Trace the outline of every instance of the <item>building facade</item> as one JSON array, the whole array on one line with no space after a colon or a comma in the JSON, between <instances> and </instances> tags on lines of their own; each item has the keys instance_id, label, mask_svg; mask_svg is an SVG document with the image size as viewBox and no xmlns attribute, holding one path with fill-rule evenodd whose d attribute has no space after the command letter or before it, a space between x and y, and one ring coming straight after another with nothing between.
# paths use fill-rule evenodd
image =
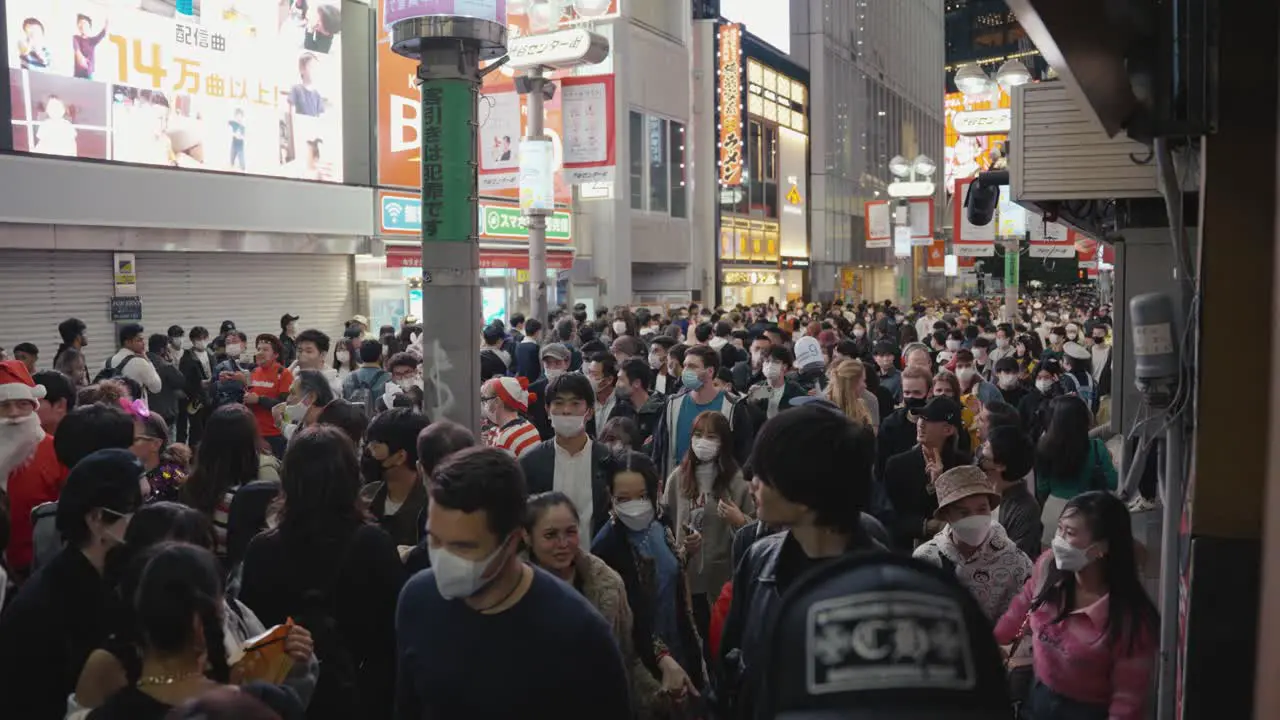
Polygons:
<instances>
[{"instance_id":1,"label":"building facade","mask_svg":"<svg viewBox=\"0 0 1280 720\"><path fill-rule=\"evenodd\" d=\"M941 0L896 0L892 2L797 2L792 3L792 57L809 70L812 88L811 249L811 282L816 299L840 297L857 300L905 299L926 289L925 252L917 249L909 260L895 259L892 249L867 249L864 203L884 198L892 178L888 162L897 155L912 158L922 154L941 164L943 133L943 78L937 69L943 64L943 9Z\"/></svg>"}]
</instances>

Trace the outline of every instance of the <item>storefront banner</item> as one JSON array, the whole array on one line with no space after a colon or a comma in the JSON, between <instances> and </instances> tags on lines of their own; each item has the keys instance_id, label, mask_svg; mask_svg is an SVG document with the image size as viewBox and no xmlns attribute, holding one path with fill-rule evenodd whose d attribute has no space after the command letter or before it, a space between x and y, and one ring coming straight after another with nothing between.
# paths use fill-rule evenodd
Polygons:
<instances>
[{"instance_id":1,"label":"storefront banner","mask_svg":"<svg viewBox=\"0 0 1280 720\"><path fill-rule=\"evenodd\" d=\"M866 247L870 249L892 248L893 240L892 215L889 201L871 201L864 204L864 212L866 235Z\"/></svg>"},{"instance_id":2,"label":"storefront banner","mask_svg":"<svg viewBox=\"0 0 1280 720\"><path fill-rule=\"evenodd\" d=\"M417 236L421 234L422 209L420 196L408 192L379 191L378 199L381 235ZM527 220L516 205L482 204L479 209L480 239L505 240L528 240ZM547 217L547 241L549 245L570 245L572 240L572 221L570 213L561 211Z\"/></svg>"},{"instance_id":3,"label":"storefront banner","mask_svg":"<svg viewBox=\"0 0 1280 720\"><path fill-rule=\"evenodd\" d=\"M13 147L18 152L320 181L343 182L341 3L337 0L312 0L311 5L290 3L205 1L202 13L177 15L174 2L102 2L98 0L7 0L2 4L6 26Z\"/></svg>"},{"instance_id":4,"label":"storefront banner","mask_svg":"<svg viewBox=\"0 0 1280 720\"><path fill-rule=\"evenodd\" d=\"M717 68L717 79L719 126L719 176L721 186L734 186L742 184L744 164L742 57L742 29L740 25L730 23L720 25L718 33Z\"/></svg>"},{"instance_id":5,"label":"storefront banner","mask_svg":"<svg viewBox=\"0 0 1280 720\"><path fill-rule=\"evenodd\" d=\"M934 232L934 205L933 198L909 200L909 230L912 247L927 247L932 244Z\"/></svg>"},{"instance_id":6,"label":"storefront banner","mask_svg":"<svg viewBox=\"0 0 1280 720\"><path fill-rule=\"evenodd\" d=\"M480 251L480 269L492 269L497 268L506 269L529 270L529 256L527 252L516 250L502 250L483 248ZM421 246L414 246L391 246L387 248L386 259L386 268L421 268ZM566 270L572 268L574 256L571 251L547 252L547 269Z\"/></svg>"},{"instance_id":7,"label":"storefront banner","mask_svg":"<svg viewBox=\"0 0 1280 720\"><path fill-rule=\"evenodd\" d=\"M480 205L481 238L528 240L528 227L527 220L515 206L486 205ZM549 245L571 245L572 235L572 222L569 212L557 212L547 218L546 240Z\"/></svg>"},{"instance_id":8,"label":"storefront banner","mask_svg":"<svg viewBox=\"0 0 1280 720\"><path fill-rule=\"evenodd\" d=\"M528 96L518 94L513 85L504 89L485 90L480 100L478 141L479 145L479 189L482 194L490 194L496 191L510 191L518 201L519 195L519 167L520 147L527 128L528 112ZM571 192L563 180L563 174L559 171L563 164L562 121L562 95L558 92L553 100L544 102L544 134L553 143L553 166L556 171L558 195L562 187L565 198L571 198Z\"/></svg>"},{"instance_id":9,"label":"storefront banner","mask_svg":"<svg viewBox=\"0 0 1280 720\"><path fill-rule=\"evenodd\" d=\"M1011 97L1003 90L996 90L973 100L958 92L946 94L944 100L944 182L948 192L952 191L956 180L974 177L979 172L991 169L994 162L993 151L1008 138L1004 126L1010 117Z\"/></svg>"},{"instance_id":10,"label":"storefront banner","mask_svg":"<svg viewBox=\"0 0 1280 720\"><path fill-rule=\"evenodd\" d=\"M386 29L403 20L436 15L452 15L477 18L499 23L505 23L507 12L506 8L507 0L380 0Z\"/></svg>"},{"instance_id":11,"label":"storefront banner","mask_svg":"<svg viewBox=\"0 0 1280 720\"><path fill-rule=\"evenodd\" d=\"M1075 255L1075 232L1064 224L1045 220L1041 217L1030 217L1030 241L1029 256L1035 258L1069 258Z\"/></svg>"},{"instance_id":12,"label":"storefront banner","mask_svg":"<svg viewBox=\"0 0 1280 720\"><path fill-rule=\"evenodd\" d=\"M519 182L521 211L530 214L554 210L553 148L551 141L542 141L526 140L520 144L520 175Z\"/></svg>"},{"instance_id":13,"label":"storefront banner","mask_svg":"<svg viewBox=\"0 0 1280 720\"><path fill-rule=\"evenodd\" d=\"M561 81L561 109L563 132L565 182L569 184L585 184L613 181L615 173L616 122L614 100L614 75L567 78Z\"/></svg>"},{"instance_id":14,"label":"storefront banner","mask_svg":"<svg viewBox=\"0 0 1280 720\"><path fill-rule=\"evenodd\" d=\"M964 202L968 187L972 179L958 179L955 184L955 190L952 201L953 211L953 252L959 257L989 257L995 254L994 245L996 226L994 221L984 226L970 224Z\"/></svg>"},{"instance_id":15,"label":"storefront banner","mask_svg":"<svg viewBox=\"0 0 1280 720\"><path fill-rule=\"evenodd\" d=\"M926 271L930 274L944 274L946 267L946 260L947 256L945 239L934 239L929 247L926 263Z\"/></svg>"}]
</instances>

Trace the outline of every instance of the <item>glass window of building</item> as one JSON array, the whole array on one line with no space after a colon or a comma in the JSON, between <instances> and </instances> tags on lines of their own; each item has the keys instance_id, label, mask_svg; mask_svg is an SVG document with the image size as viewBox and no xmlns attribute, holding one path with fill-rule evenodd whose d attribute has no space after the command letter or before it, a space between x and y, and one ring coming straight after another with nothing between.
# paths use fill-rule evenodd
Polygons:
<instances>
[{"instance_id":1,"label":"glass window of building","mask_svg":"<svg viewBox=\"0 0 1280 720\"><path fill-rule=\"evenodd\" d=\"M661 118L650 116L646 119L648 124L649 168L649 210L655 212L668 212L669 204L669 169L667 121Z\"/></svg>"},{"instance_id":2,"label":"glass window of building","mask_svg":"<svg viewBox=\"0 0 1280 720\"><path fill-rule=\"evenodd\" d=\"M644 122L643 117L639 112L631 111L629 119L630 187L631 208L637 210L643 209L644 187L644 167L646 160L646 149L643 128Z\"/></svg>"}]
</instances>

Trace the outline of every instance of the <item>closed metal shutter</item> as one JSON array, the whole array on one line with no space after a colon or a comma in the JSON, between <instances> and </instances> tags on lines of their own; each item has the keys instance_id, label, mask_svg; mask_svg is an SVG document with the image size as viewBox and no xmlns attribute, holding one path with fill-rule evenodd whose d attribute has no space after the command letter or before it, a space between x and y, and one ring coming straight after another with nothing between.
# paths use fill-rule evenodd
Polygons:
<instances>
[{"instance_id":1,"label":"closed metal shutter","mask_svg":"<svg viewBox=\"0 0 1280 720\"><path fill-rule=\"evenodd\" d=\"M181 325L186 331L199 324L215 335L224 319L233 321L251 340L260 333L280 335L279 318L286 313L299 316L298 329L317 328L333 337L340 336L345 322L353 315L354 291L352 257L341 255L316 255L137 252L139 290L148 332L164 333L170 325Z\"/></svg>"},{"instance_id":2,"label":"closed metal shutter","mask_svg":"<svg viewBox=\"0 0 1280 720\"><path fill-rule=\"evenodd\" d=\"M65 319L76 317L86 323L89 344L85 349L91 376L101 367L115 350L114 327L109 318L112 289L112 254L108 252L87 252L40 250L0 250L0 344L11 356L14 345L24 342L34 343L40 351L39 368L50 368L60 340L56 326Z\"/></svg>"},{"instance_id":3,"label":"closed metal shutter","mask_svg":"<svg viewBox=\"0 0 1280 720\"><path fill-rule=\"evenodd\" d=\"M260 333L279 334L279 318L286 313L302 316L298 329L317 328L334 337L341 336L343 324L353 313L355 294L351 256L230 253L137 252L136 261L144 325L149 333L164 333L170 325L178 324L186 330L201 324L215 334L222 321L230 319L251 338ZM87 363L93 376L116 350L115 329L108 316L112 290L112 252L0 250L0 346L11 352L15 343L32 342L40 348L40 368L50 367L59 342L57 324L70 317L78 317L88 325Z\"/></svg>"}]
</instances>

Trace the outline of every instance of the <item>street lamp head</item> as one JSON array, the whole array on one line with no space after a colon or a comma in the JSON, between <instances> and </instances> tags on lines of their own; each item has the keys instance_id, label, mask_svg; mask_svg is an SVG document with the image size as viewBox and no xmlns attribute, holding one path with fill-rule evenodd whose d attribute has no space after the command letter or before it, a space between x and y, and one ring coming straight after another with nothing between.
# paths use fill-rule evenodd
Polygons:
<instances>
[{"instance_id":1,"label":"street lamp head","mask_svg":"<svg viewBox=\"0 0 1280 720\"><path fill-rule=\"evenodd\" d=\"M911 164L904 156L898 155L889 160L889 170L895 177L902 178L906 178L910 175L912 168Z\"/></svg>"},{"instance_id":2,"label":"street lamp head","mask_svg":"<svg viewBox=\"0 0 1280 720\"><path fill-rule=\"evenodd\" d=\"M979 96L989 91L992 85L992 81L981 67L976 64L969 64L958 69L955 78L955 83L958 89L966 96Z\"/></svg>"},{"instance_id":3,"label":"street lamp head","mask_svg":"<svg viewBox=\"0 0 1280 720\"><path fill-rule=\"evenodd\" d=\"M913 163L914 172L918 175L926 177L930 177L936 172L936 166L935 162L925 155L921 154L916 157Z\"/></svg>"},{"instance_id":4,"label":"street lamp head","mask_svg":"<svg viewBox=\"0 0 1280 720\"><path fill-rule=\"evenodd\" d=\"M1014 87L1029 83L1032 79L1030 71L1019 59L1009 59L999 69L996 76L997 83L1007 92Z\"/></svg>"}]
</instances>

